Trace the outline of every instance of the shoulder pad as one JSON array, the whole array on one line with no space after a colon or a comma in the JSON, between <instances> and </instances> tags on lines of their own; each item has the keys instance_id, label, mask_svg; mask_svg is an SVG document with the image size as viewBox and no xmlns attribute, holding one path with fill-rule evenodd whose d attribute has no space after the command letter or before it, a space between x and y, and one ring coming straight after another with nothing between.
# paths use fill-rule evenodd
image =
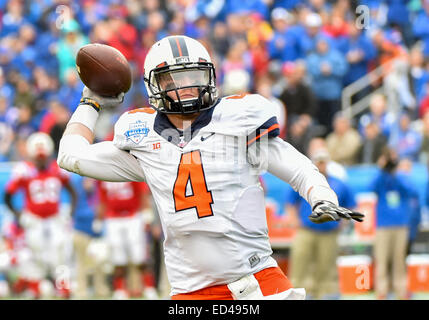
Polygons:
<instances>
[{"instance_id":1,"label":"shoulder pad","mask_svg":"<svg viewBox=\"0 0 429 320\"><path fill-rule=\"evenodd\" d=\"M243 95L230 96L223 98L216 110L214 116L225 133L241 136L255 137L259 135L262 130L270 130L270 138L278 135L280 131L277 121L277 106L269 100L258 94L241 94Z\"/></svg>"},{"instance_id":2,"label":"shoulder pad","mask_svg":"<svg viewBox=\"0 0 429 320\"><path fill-rule=\"evenodd\" d=\"M153 128L153 123L156 113L155 109L149 108L139 108L123 113L117 121L114 128L114 133L113 144L118 148L124 150L130 150L135 148L142 144L145 138Z\"/></svg>"},{"instance_id":3,"label":"shoulder pad","mask_svg":"<svg viewBox=\"0 0 429 320\"><path fill-rule=\"evenodd\" d=\"M34 175L36 170L34 166L30 163L26 162L20 162L14 166L11 172L11 179L16 180L29 178Z\"/></svg>"}]
</instances>

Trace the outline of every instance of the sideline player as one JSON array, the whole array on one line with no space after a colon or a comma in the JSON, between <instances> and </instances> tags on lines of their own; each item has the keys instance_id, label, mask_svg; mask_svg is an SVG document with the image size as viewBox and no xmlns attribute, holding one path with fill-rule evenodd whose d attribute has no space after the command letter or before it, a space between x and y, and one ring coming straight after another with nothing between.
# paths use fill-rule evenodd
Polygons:
<instances>
[{"instance_id":1,"label":"sideline player","mask_svg":"<svg viewBox=\"0 0 429 320\"><path fill-rule=\"evenodd\" d=\"M313 208L310 219L315 222L345 219L363 220L363 215L338 206L337 196L311 161L277 136L279 132L273 104L259 95L242 95L219 98L216 85L215 70L208 52L200 42L186 36L171 36L161 39L150 48L145 61L145 81L152 108L135 109L122 115L115 125L114 140L93 144L93 132L100 108L114 107L122 102L124 93L112 98L99 97L85 87L81 102L70 120L60 143L58 163L64 169L103 180L118 181L146 181L151 189L161 220L164 234L165 261L173 299L304 299L305 289L294 289L273 258L267 230L263 191L259 181L259 174L265 169L290 184Z\"/></svg>"},{"instance_id":2,"label":"sideline player","mask_svg":"<svg viewBox=\"0 0 429 320\"><path fill-rule=\"evenodd\" d=\"M99 198L99 204L97 210L97 219L105 221L105 236L110 248L110 257L111 261L114 266L113 283L114 295L115 298L137 297L141 297L142 293L141 283L143 282L144 274L147 270L146 263L148 259L147 254L148 253L147 242L144 227L143 213L149 204L148 198L149 192L147 185L142 182L116 182L98 181L97 185ZM129 281L129 286L125 285L127 277Z\"/></svg>"},{"instance_id":3,"label":"sideline player","mask_svg":"<svg viewBox=\"0 0 429 320\"><path fill-rule=\"evenodd\" d=\"M25 244L31 251L31 259L18 267L21 274L37 297L40 293L40 282L49 276L54 281L55 273L55 268L65 263L65 223L60 213L60 197L63 186L71 196L71 214L75 210L77 199L75 191L69 183L69 174L59 168L57 164L52 158L54 147L53 142L49 135L38 131L29 136L26 143L27 153L30 161L26 161L19 164L13 170L11 179L6 186L4 201L15 217L18 225L24 229ZM13 205L12 197L20 190L24 191L25 201L22 211ZM64 283L58 293L66 297L70 294Z\"/></svg>"}]
</instances>

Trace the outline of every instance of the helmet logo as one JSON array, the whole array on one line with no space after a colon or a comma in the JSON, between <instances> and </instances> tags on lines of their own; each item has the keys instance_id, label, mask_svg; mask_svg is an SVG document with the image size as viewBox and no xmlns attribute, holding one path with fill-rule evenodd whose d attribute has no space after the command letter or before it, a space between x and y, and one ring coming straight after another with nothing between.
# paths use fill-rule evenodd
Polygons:
<instances>
[{"instance_id":1,"label":"helmet logo","mask_svg":"<svg viewBox=\"0 0 429 320\"><path fill-rule=\"evenodd\" d=\"M175 63L178 64L190 62L190 61L189 57L177 57L179 58L175 58Z\"/></svg>"}]
</instances>

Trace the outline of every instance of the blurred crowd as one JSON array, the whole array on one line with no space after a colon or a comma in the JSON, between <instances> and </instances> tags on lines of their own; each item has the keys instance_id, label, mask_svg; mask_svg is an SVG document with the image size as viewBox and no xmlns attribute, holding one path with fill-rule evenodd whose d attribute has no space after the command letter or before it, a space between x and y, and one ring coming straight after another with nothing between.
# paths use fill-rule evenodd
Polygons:
<instances>
[{"instance_id":1,"label":"blurred crowd","mask_svg":"<svg viewBox=\"0 0 429 320\"><path fill-rule=\"evenodd\" d=\"M153 43L167 35L182 34L198 39L205 45L213 58L216 67L218 84L222 96L244 92L259 93L277 104L282 137L304 154L311 155L310 145L314 138L322 139L332 165L338 168L361 164L379 164L386 147L394 149L399 161L428 163L429 159L429 57L429 0L248 0L244 1L222 0L81 0L77 1L57 0L0 0L0 162L27 160L26 139L34 132L46 132L53 140L55 156L62 133L70 117L78 105L83 87L75 68L75 56L82 45L96 42L110 45L120 50L129 61L133 71L133 84L119 110L107 110L101 114L95 132L97 140L112 139L113 125L121 113L127 110L148 105L147 95L143 80L143 67L146 54ZM369 96L367 108L351 117L342 110L342 90L381 65L385 66L386 75L368 80L365 87L352 94L353 103ZM387 85L395 92L395 106L387 93L378 90Z\"/></svg>"},{"instance_id":2,"label":"blurred crowd","mask_svg":"<svg viewBox=\"0 0 429 320\"><path fill-rule=\"evenodd\" d=\"M429 107L429 0L370 0L360 1L338 0L252 0L242 2L205 0L114 0L99 2L91 0L74 1L46 0L34 1L12 0L0 2L0 150L0 161L13 161L25 158L23 143L31 132L40 131L50 134L57 146L67 120L78 104L83 86L75 69L75 56L80 47L91 42L104 43L118 48L133 66L133 85L121 108L104 115L98 126L97 138L101 140L111 136L112 125L120 113L128 109L147 104L147 96L143 82L143 65L147 51L154 42L167 35L184 34L202 41L213 57L217 70L218 85L223 95L246 91L259 93L279 104L278 118L282 128L282 137L290 142L299 150L306 153L309 139L314 136L329 137L330 149L335 150L332 158L346 165L361 163L374 163L373 144L381 143L398 146L400 155L415 160L426 157L428 128L424 116ZM380 88L386 80L396 89L397 103L393 107L390 100L379 96L371 99L370 108L348 120L338 114L342 108L341 98L343 89L379 66L390 64L388 69L393 75L367 81L367 86L353 94L352 100L357 101ZM409 126L417 120L420 126Z\"/></svg>"}]
</instances>

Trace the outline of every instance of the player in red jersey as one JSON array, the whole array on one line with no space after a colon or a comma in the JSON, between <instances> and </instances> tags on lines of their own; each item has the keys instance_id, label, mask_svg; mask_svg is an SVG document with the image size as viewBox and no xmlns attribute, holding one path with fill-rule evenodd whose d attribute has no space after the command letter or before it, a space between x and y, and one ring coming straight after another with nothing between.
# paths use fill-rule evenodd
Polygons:
<instances>
[{"instance_id":1,"label":"player in red jersey","mask_svg":"<svg viewBox=\"0 0 429 320\"><path fill-rule=\"evenodd\" d=\"M40 281L46 278L55 276L55 268L64 263L65 230L64 220L59 213L60 209L60 197L62 188L66 189L71 197L71 210L73 214L76 204L76 193L69 183L68 173L58 167L57 163L51 158L54 148L52 140L46 133L37 132L29 136L26 144L29 161L21 162L14 168L11 178L6 187L4 199L6 205L15 216L17 225L24 229L25 242L31 251L31 259L19 267L19 272L37 298L40 294L39 287ZM22 210L13 205L12 197L19 191L23 191L25 198ZM62 294L68 294L60 290Z\"/></svg>"},{"instance_id":2,"label":"player in red jersey","mask_svg":"<svg viewBox=\"0 0 429 320\"><path fill-rule=\"evenodd\" d=\"M147 266L148 252L147 241L144 229L144 218L142 212L149 207L149 189L145 183L139 182L114 182L98 181L99 198L100 202L97 214L99 221L104 219L105 225L106 239L110 247L111 261L115 268L113 278L114 298L125 298L129 295L139 297L142 293L140 276L147 277L148 273ZM126 266L129 266L129 274L130 286L126 285ZM150 294L149 284L146 278L145 295Z\"/></svg>"}]
</instances>

